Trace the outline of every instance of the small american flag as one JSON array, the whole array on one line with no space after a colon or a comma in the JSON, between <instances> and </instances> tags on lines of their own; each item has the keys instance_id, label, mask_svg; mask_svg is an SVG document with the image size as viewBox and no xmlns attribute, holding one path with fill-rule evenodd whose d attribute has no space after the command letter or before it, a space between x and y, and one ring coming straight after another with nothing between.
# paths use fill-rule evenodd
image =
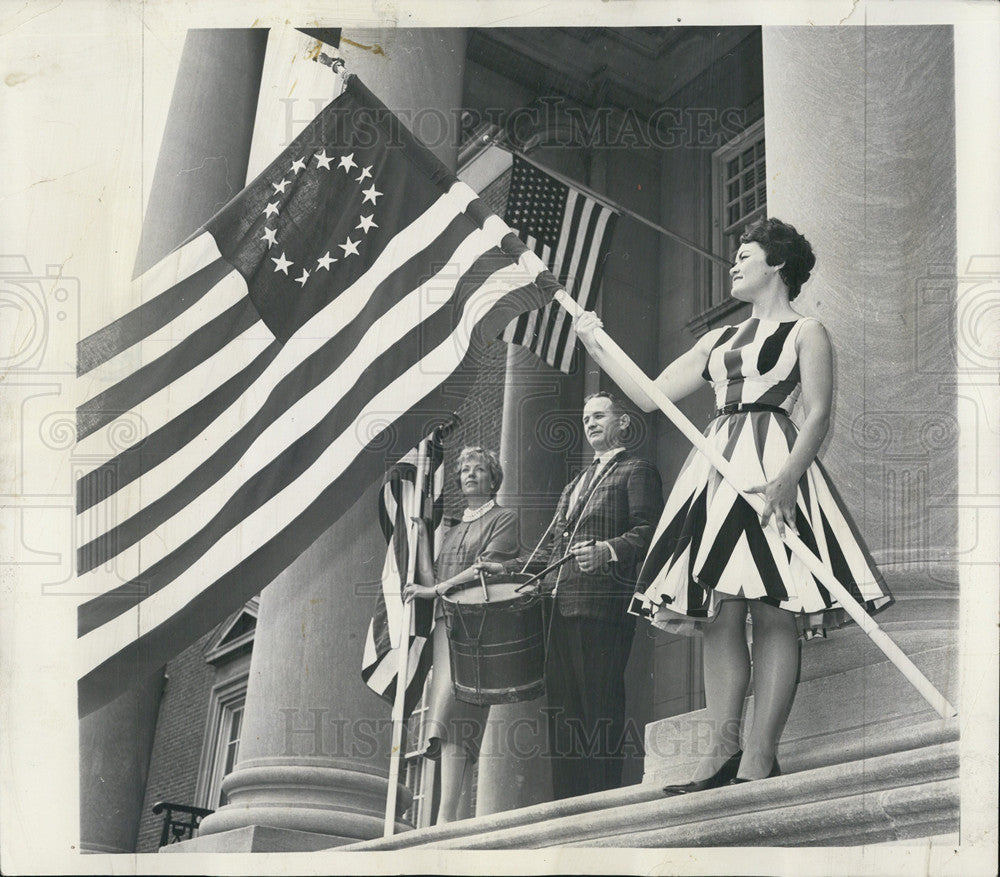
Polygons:
<instances>
[{"instance_id":1,"label":"small american flag","mask_svg":"<svg viewBox=\"0 0 1000 877\"><path fill-rule=\"evenodd\" d=\"M514 156L505 220L553 273L558 281L584 309L593 310L600 286L602 271L618 214L605 204L554 178L533 164ZM572 365L576 339L569 314L553 301L540 309L523 314L511 323L502 335L503 340L525 346L550 365L568 374Z\"/></svg>"},{"instance_id":2,"label":"small american flag","mask_svg":"<svg viewBox=\"0 0 1000 877\"><path fill-rule=\"evenodd\" d=\"M426 525L432 556L437 543L436 534L443 520L444 463L441 436L442 430L438 429L390 470L378 498L379 522L388 545L382 576L382 586L376 597L374 612L367 635L361 673L367 687L391 703L395 699L403 606L401 594L411 552L418 550L409 518L417 508ZM427 647L434 623L433 601L413 600L413 627L406 640L409 651L407 689L404 701L404 717L409 717L420 698L431 663L432 650ZM420 497L415 497L417 464L422 459L427 469Z\"/></svg>"}]
</instances>

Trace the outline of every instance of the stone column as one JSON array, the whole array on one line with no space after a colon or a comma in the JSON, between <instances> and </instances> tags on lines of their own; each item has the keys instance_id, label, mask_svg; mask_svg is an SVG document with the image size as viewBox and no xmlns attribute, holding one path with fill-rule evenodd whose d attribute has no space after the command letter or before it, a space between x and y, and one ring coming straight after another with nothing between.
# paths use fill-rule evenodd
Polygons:
<instances>
[{"instance_id":1,"label":"stone column","mask_svg":"<svg viewBox=\"0 0 1000 877\"><path fill-rule=\"evenodd\" d=\"M836 383L831 435L820 454L879 562L888 568L924 571L933 566L953 564L957 530L957 428L952 328L956 249L954 86L951 27L878 27L870 28L767 28L763 36L769 213L796 224L815 246L818 267L795 306L825 322L835 349Z\"/></svg>"},{"instance_id":2,"label":"stone column","mask_svg":"<svg viewBox=\"0 0 1000 877\"><path fill-rule=\"evenodd\" d=\"M831 433L821 455L898 599L878 620L953 704L957 700L957 424L951 330L955 280L956 232L954 81L951 27L878 27L870 28L765 28L763 41L769 213L795 223L813 243L818 259L814 277L806 286L799 309L824 321L835 347L836 391ZM802 682L789 729L803 724L802 736L842 729L844 746L854 726L875 738L874 728L939 721L894 668L887 667L856 629L832 634L828 642L804 646ZM839 690L838 710L827 703Z\"/></svg>"},{"instance_id":3,"label":"stone column","mask_svg":"<svg viewBox=\"0 0 1000 877\"><path fill-rule=\"evenodd\" d=\"M186 37L147 206L134 274L141 274L156 263L217 212L243 187L250 150L259 87L268 35L267 29L192 29Z\"/></svg>"},{"instance_id":4,"label":"stone column","mask_svg":"<svg viewBox=\"0 0 1000 877\"><path fill-rule=\"evenodd\" d=\"M500 455L505 477L498 499L501 505L519 510L521 553L530 553L548 525L566 477L567 455L579 452L578 433L568 415L561 378L529 351L512 345L508 348L502 421ZM548 701L543 697L524 703L491 706L479 762L476 809L477 817L551 800L551 771L545 753L548 745L546 719L542 711Z\"/></svg>"},{"instance_id":5,"label":"stone column","mask_svg":"<svg viewBox=\"0 0 1000 877\"><path fill-rule=\"evenodd\" d=\"M107 705L82 719L80 725L80 811L81 851L96 853L133 853L135 849L164 676L162 667L138 685L131 688Z\"/></svg>"},{"instance_id":6,"label":"stone column","mask_svg":"<svg viewBox=\"0 0 1000 877\"><path fill-rule=\"evenodd\" d=\"M199 839L174 846L193 851L313 850L381 836L387 789L390 708L366 688L359 677L365 637L386 548L376 521L376 484L350 510L263 592L257 624L239 758L236 768L223 783L230 802L203 821ZM454 129L435 128L441 120L455 126L454 108L460 105L465 42L464 31L392 30L355 32L344 29L342 51L349 67L449 165L454 166L456 141ZM409 794L400 788L399 813L409 804Z\"/></svg>"},{"instance_id":7,"label":"stone column","mask_svg":"<svg viewBox=\"0 0 1000 877\"><path fill-rule=\"evenodd\" d=\"M836 382L831 436L820 454L879 560L893 564L949 560L955 546L957 510L946 498L954 495L957 476L956 422L951 328L956 250L954 87L951 27L764 28L763 42L769 214L792 222L810 239L817 253L817 266L795 307L825 322L835 349Z\"/></svg>"},{"instance_id":8,"label":"stone column","mask_svg":"<svg viewBox=\"0 0 1000 877\"><path fill-rule=\"evenodd\" d=\"M373 486L337 523L262 592L250 672L240 753L236 769L223 782L229 803L205 819L192 849L222 851L295 850L318 849L381 835L387 790L388 708L361 682L360 671L366 632L386 547L375 522L377 485ZM402 788L400 802L405 807L409 799Z\"/></svg>"},{"instance_id":9,"label":"stone column","mask_svg":"<svg viewBox=\"0 0 1000 877\"><path fill-rule=\"evenodd\" d=\"M562 488L592 456L583 436L580 419L584 389L583 370L578 363L575 373L566 377L523 348L510 346L506 368L500 453L505 475L499 498L501 504L519 510L522 552L531 552L550 522ZM552 800L546 717L542 710L547 704L545 695L533 702L492 706L479 764L476 815L481 816ZM541 131L538 138L542 144L531 152L533 158L572 179L585 179L587 156L583 150L544 145L548 131Z\"/></svg>"}]
</instances>

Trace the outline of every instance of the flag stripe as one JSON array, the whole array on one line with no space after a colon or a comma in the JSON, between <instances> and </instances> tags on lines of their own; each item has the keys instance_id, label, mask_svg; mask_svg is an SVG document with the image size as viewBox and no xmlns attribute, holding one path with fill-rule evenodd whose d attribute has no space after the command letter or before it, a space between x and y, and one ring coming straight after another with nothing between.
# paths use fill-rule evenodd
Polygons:
<instances>
[{"instance_id":1,"label":"flag stripe","mask_svg":"<svg viewBox=\"0 0 1000 877\"><path fill-rule=\"evenodd\" d=\"M164 328L203 298L232 268L220 258L213 241L206 247L202 236L165 259L133 285L136 297L150 296L150 286L155 296L91 335L79 341L77 345L77 375L81 376L110 361L154 332ZM185 278L178 283L174 281L179 277Z\"/></svg>"},{"instance_id":2,"label":"flag stripe","mask_svg":"<svg viewBox=\"0 0 1000 877\"><path fill-rule=\"evenodd\" d=\"M244 368L173 419L147 436L144 440L131 446L109 461L78 479L77 512L81 513L102 502L130 483L149 473L166 460L179 448L185 446L201 433L256 381L282 349L278 341L273 341Z\"/></svg>"},{"instance_id":3,"label":"flag stripe","mask_svg":"<svg viewBox=\"0 0 1000 877\"><path fill-rule=\"evenodd\" d=\"M130 581L82 605L78 612L79 634L84 635L131 608L137 589L150 596L157 593L183 572L243 518L254 513L286 487L303 476L328 446L343 439L341 432L345 423L358 423L369 399L395 385L407 371L412 371L413 347L469 343L451 330L455 318L450 307L442 307L421 324L409 317L399 319L398 324L411 327L400 343L379 336L378 341L392 345L373 362L363 363L347 376L339 370L322 386L319 398L327 398L320 421L290 442L258 441L259 454L267 463L256 470L257 459L244 459L221 480L204 493L199 504L188 504L177 517L175 538L167 540L163 532L154 532L140 544L145 570L140 582ZM497 277L515 276L507 255L492 250L457 286L453 304L468 309L470 302L487 296ZM504 265L483 283L484 269ZM418 309L423 305L419 290L409 297ZM92 545L95 552L106 545L100 538ZM129 547L110 540L110 549ZM102 557L89 568L102 564L108 558ZM103 578L103 571L98 568L96 578ZM80 558L81 565L93 557ZM283 424L294 418L283 418Z\"/></svg>"},{"instance_id":4,"label":"flag stripe","mask_svg":"<svg viewBox=\"0 0 1000 877\"><path fill-rule=\"evenodd\" d=\"M388 635L387 648L398 648L402 624L402 609L401 592L408 566L410 520L408 520L408 510L413 508L415 488L415 468L411 466L411 472L393 483L399 489L399 503L394 500L393 524L381 580L383 608L385 619L384 632Z\"/></svg>"},{"instance_id":5,"label":"flag stripe","mask_svg":"<svg viewBox=\"0 0 1000 877\"><path fill-rule=\"evenodd\" d=\"M591 204L591 209L585 212L583 219L584 233L577 236L569 269L569 278L572 284L572 294L574 298L578 298L583 288L583 273L601 215L605 212L596 208L596 205Z\"/></svg>"},{"instance_id":6,"label":"flag stripe","mask_svg":"<svg viewBox=\"0 0 1000 877\"><path fill-rule=\"evenodd\" d=\"M151 508L166 499L172 515L228 470L257 439L308 392L312 391L345 363L352 351L358 350L370 327L408 295L411 312L398 312L390 326L397 334L406 324L402 320L419 320L421 303L413 301L414 291L425 277L428 265L463 257L461 247L487 246L483 237L469 238L467 220L459 215L431 245L385 278L373 292L365 297L341 296L331 307L336 321L317 319L310 334L315 336L312 345L289 344L260 381L247 386L233 385L243 391L229 399L224 415L203 432L197 444L177 451L169 466L157 467L144 449L143 502L150 511L143 528L147 532L167 518ZM343 329L326 340L326 328L317 324L334 322ZM296 422L303 425L326 404L321 401ZM388 343L394 336L391 332L379 331L378 343ZM152 449L160 463L167 459L159 447ZM86 569L102 561L95 557ZM122 548L135 540L124 540Z\"/></svg>"},{"instance_id":7,"label":"flag stripe","mask_svg":"<svg viewBox=\"0 0 1000 877\"><path fill-rule=\"evenodd\" d=\"M392 650L380 660L373 660L362 672L362 678L370 688L388 699L394 699L396 683L398 660L395 650ZM414 679L420 670L420 660L428 638L415 636L411 638L409 649L410 657L408 664L408 683ZM413 712L411 707L404 712Z\"/></svg>"},{"instance_id":8,"label":"flag stripe","mask_svg":"<svg viewBox=\"0 0 1000 877\"><path fill-rule=\"evenodd\" d=\"M545 312L545 308L532 311L528 313L528 321L524 344L532 350L538 339L540 328L543 324L543 316ZM547 245L538 240L532 250L547 266L553 259L551 248Z\"/></svg>"},{"instance_id":9,"label":"flag stripe","mask_svg":"<svg viewBox=\"0 0 1000 877\"><path fill-rule=\"evenodd\" d=\"M585 310L594 310L600 286L600 277L596 269L598 256L603 259L610 241L608 222L617 216L612 211L595 208L590 216L585 234L571 273L574 289L574 297ZM563 311L561 315L562 327L557 343L548 351L547 362L565 372L569 372L576 347L576 337L569 314ZM595 247L595 240L600 243Z\"/></svg>"},{"instance_id":10,"label":"flag stripe","mask_svg":"<svg viewBox=\"0 0 1000 877\"><path fill-rule=\"evenodd\" d=\"M202 327L219 318L247 297L247 289L245 283L237 273L230 271L217 280L211 295L204 295L165 326L149 333L138 345L134 345L96 368L87 375L91 387L114 386L123 381L122 374L132 372L140 365L142 356L149 357L152 352L159 361L166 362L163 358Z\"/></svg>"},{"instance_id":11,"label":"flag stripe","mask_svg":"<svg viewBox=\"0 0 1000 877\"><path fill-rule=\"evenodd\" d=\"M259 319L240 336L182 375L175 381L161 388L130 410L126 410L78 443L81 456L93 462L95 468L112 457L119 446L117 436L135 431L147 435L159 429L188 408L193 400L212 393L253 362L256 356L273 343L274 339ZM238 275L232 274L235 278L242 282Z\"/></svg>"},{"instance_id":12,"label":"flag stripe","mask_svg":"<svg viewBox=\"0 0 1000 877\"><path fill-rule=\"evenodd\" d=\"M520 289L511 290L511 272L503 270L484 284L469 298L455 328L444 341L379 392L369 395L368 403L328 446L314 463L271 500L247 515L242 528L221 533L195 558L186 555L183 571L165 586L150 589L150 597L79 639L81 663L86 674L106 664L105 671L131 652L132 641L155 660L166 645L161 627L174 632L193 618L192 607L212 607L220 592L229 594L225 606L250 597L279 572L328 527L334 511L358 496L371 479L371 469L350 463L370 446L364 439L366 421L387 411L407 411L433 394L443 399L440 376L453 373L464 366L475 321L508 295L517 295ZM374 453L377 464L384 460L384 449ZM224 572L235 557L242 560ZM472 351L473 368L478 354Z\"/></svg>"},{"instance_id":13,"label":"flag stripe","mask_svg":"<svg viewBox=\"0 0 1000 877\"><path fill-rule=\"evenodd\" d=\"M256 539L241 547L236 539L219 548L217 570L212 570L211 559L203 565L206 586L192 590L190 598L175 600L175 613L137 631L137 609L130 624L122 624L111 630L103 629L90 634L92 641L79 640L79 660L84 669L78 685L79 711L83 716L124 689L133 677L136 664L161 665L173 657L193 640L210 630L234 603L238 605L257 594L326 531L337 518L336 509L342 504L352 505L370 484L377 471L384 471L385 454L376 435L368 448L359 452L357 459L287 526L266 541ZM235 559L235 566L225 569Z\"/></svg>"},{"instance_id":14,"label":"flag stripe","mask_svg":"<svg viewBox=\"0 0 1000 877\"><path fill-rule=\"evenodd\" d=\"M523 313L505 329L501 338L506 342L519 344L534 350L539 329L545 308L533 310ZM528 251L536 255L546 269L552 262L552 252L549 246L531 236L527 236L523 242L526 246Z\"/></svg>"},{"instance_id":15,"label":"flag stripe","mask_svg":"<svg viewBox=\"0 0 1000 877\"><path fill-rule=\"evenodd\" d=\"M197 330L168 353L148 365L142 366L127 378L80 406L77 415L77 433L82 438L111 422L123 412L132 409L150 395L168 386L259 322L259 315L248 298L244 298L229 308L222 314Z\"/></svg>"},{"instance_id":16,"label":"flag stripe","mask_svg":"<svg viewBox=\"0 0 1000 877\"><path fill-rule=\"evenodd\" d=\"M575 246L578 240L580 227L585 221L585 216L594 203L591 199L581 197L572 191L572 199L568 200L566 214L569 221L568 231L561 236L554 263L557 270L553 272L561 285L569 289L568 284ZM571 293L576 291L570 288Z\"/></svg>"},{"instance_id":17,"label":"flag stripe","mask_svg":"<svg viewBox=\"0 0 1000 877\"><path fill-rule=\"evenodd\" d=\"M598 227L602 225L601 218L606 212L595 208L590 210L586 220L586 229L583 235L578 237L571 264L569 277L572 278L572 296L579 301L582 292L592 289L585 275L585 270L593 241ZM570 341L570 335L574 344L576 335L572 333L572 319L566 310L560 307L558 323L555 336L557 341L547 352L546 362L554 366L560 361L568 347L572 352L573 345Z\"/></svg>"},{"instance_id":18,"label":"flag stripe","mask_svg":"<svg viewBox=\"0 0 1000 877\"><path fill-rule=\"evenodd\" d=\"M586 226L589 217L593 210L594 202L590 199L575 197L574 202L569 234L562 237L561 242L565 247L562 259L562 266L558 277L560 284L567 288L573 298L577 298L579 285L576 271L582 239L580 233L581 226ZM554 351L553 338L556 337L568 315L564 308L554 302L550 304L544 342L538 352L539 356L551 365ZM564 245L571 242L573 247Z\"/></svg>"},{"instance_id":19,"label":"flag stripe","mask_svg":"<svg viewBox=\"0 0 1000 877\"><path fill-rule=\"evenodd\" d=\"M560 236L553 260L553 272L557 280L562 286L567 287L567 280L569 273L569 260L570 244L575 242L581 219L581 214L590 200L579 196L576 191L570 190L567 200L563 220L563 232ZM573 289L568 290L572 295Z\"/></svg>"}]
</instances>

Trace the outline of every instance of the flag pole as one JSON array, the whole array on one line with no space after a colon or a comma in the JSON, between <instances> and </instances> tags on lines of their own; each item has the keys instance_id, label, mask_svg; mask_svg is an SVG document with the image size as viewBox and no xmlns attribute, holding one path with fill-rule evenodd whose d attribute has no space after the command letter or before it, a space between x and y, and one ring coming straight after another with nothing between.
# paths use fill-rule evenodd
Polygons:
<instances>
[{"instance_id":1,"label":"flag pole","mask_svg":"<svg viewBox=\"0 0 1000 877\"><path fill-rule=\"evenodd\" d=\"M412 623L412 601L403 601L398 644L398 659L395 694L392 713L392 734L388 788L385 816L384 837L392 837L394 830L400 768L404 756L402 738L404 722L403 718L409 666L409 636ZM413 493L407 518L411 529L406 575L400 585L404 586L414 578L417 552L415 548L419 535L419 520L421 499L426 475L425 471L428 453L426 440L422 440L418 446Z\"/></svg>"},{"instance_id":2,"label":"flag pole","mask_svg":"<svg viewBox=\"0 0 1000 877\"><path fill-rule=\"evenodd\" d=\"M520 158L558 181L579 191L609 208L642 224L670 239L727 269L732 267L733 262L704 248L682 236L591 189L552 170L539 164L517 148L506 144L501 144L498 139L504 132L500 132L487 143L487 147L496 146Z\"/></svg>"},{"instance_id":3,"label":"flag pole","mask_svg":"<svg viewBox=\"0 0 1000 877\"><path fill-rule=\"evenodd\" d=\"M956 710L880 627L820 560L791 529L786 527L782 540L805 564L811 573L820 580L847 613L944 720L957 716ZM594 334L605 350L647 394L673 423L743 497L758 514L762 514L765 502L758 495L744 493L738 473L729 463L704 437L663 392L602 329L598 328ZM556 300L574 317L579 316L584 310L565 292L561 290L555 293ZM777 527L772 518L771 526Z\"/></svg>"},{"instance_id":4,"label":"flag pole","mask_svg":"<svg viewBox=\"0 0 1000 877\"><path fill-rule=\"evenodd\" d=\"M398 659L395 694L392 712L392 735L384 829L384 837L391 837L394 833L400 769L404 756L403 735L405 699L409 674L409 636L412 623L413 601L403 601L398 642ZM424 439L419 442L411 508L408 514L410 532L406 577L401 583L401 587L414 580L422 499L429 458L428 440Z\"/></svg>"}]
</instances>

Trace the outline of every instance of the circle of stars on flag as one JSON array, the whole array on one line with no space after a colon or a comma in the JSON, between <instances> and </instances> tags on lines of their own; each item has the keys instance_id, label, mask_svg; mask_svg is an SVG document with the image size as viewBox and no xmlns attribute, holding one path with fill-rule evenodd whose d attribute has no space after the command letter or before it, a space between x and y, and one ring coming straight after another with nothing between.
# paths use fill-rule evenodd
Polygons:
<instances>
[{"instance_id":1,"label":"circle of stars on flag","mask_svg":"<svg viewBox=\"0 0 1000 877\"><path fill-rule=\"evenodd\" d=\"M345 241L333 249L342 251L335 255L329 250L317 259L311 270L307 267L301 267L301 273L289 270L296 264L282 251L278 257L268 256L274 265L273 273L282 273L304 287L309 278L319 271L329 271L332 264L352 256L360 255L359 249L369 231L380 226L373 220L378 200L384 193L377 190L372 173L372 165L362 167L357 164L354 151L339 157L327 155L325 148L309 156L301 156L293 160L282 179L271 183L273 199L268 201L262 212L266 217L260 240L266 242L268 249L278 249L277 228L266 223L280 214L282 197L298 173L304 170L315 159L315 171L345 172L360 186L367 182L369 187L361 190L363 195L362 208L354 233L348 235Z\"/></svg>"}]
</instances>

